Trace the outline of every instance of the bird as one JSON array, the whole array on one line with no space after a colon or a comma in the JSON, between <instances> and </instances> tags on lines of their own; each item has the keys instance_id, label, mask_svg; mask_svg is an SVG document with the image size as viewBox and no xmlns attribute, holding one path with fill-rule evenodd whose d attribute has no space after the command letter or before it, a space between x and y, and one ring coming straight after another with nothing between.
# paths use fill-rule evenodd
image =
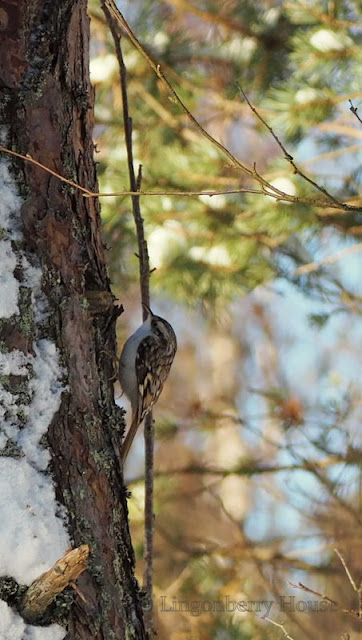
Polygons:
<instances>
[{"instance_id":1,"label":"bird","mask_svg":"<svg viewBox=\"0 0 362 640\"><path fill-rule=\"evenodd\" d=\"M154 314L147 305L143 305L146 309L148 314L146 319L140 327L128 338L123 347L119 362L119 380L123 391L131 402L132 415L130 427L121 448L121 462L124 464L137 431L144 418L150 411L159 398L168 375L177 350L177 340L174 330L168 321Z\"/></svg>"}]
</instances>

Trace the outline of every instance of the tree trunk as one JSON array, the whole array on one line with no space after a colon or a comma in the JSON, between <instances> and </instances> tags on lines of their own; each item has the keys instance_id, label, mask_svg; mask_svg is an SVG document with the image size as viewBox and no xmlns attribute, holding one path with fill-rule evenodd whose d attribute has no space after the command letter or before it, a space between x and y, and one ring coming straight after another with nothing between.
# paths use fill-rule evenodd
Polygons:
<instances>
[{"instance_id":1,"label":"tree trunk","mask_svg":"<svg viewBox=\"0 0 362 640\"><path fill-rule=\"evenodd\" d=\"M36 356L36 343L45 339L56 343L66 375L66 390L62 396L60 407L49 425L47 441L51 454L51 470L55 481L57 497L67 508L72 546L90 544L89 568L77 582L85 601L77 594L70 611L67 639L108 640L145 637L140 596L134 574L134 557L128 528L126 494L116 453L123 427L122 414L114 404L111 355L115 349L114 325L117 314L110 291L100 230L99 207L96 199L84 198L80 191L30 163L1 154L2 160L9 163L23 200L18 220L14 217L14 228L20 223L22 235L16 241L12 235L11 245L18 258L13 274L18 283L18 304L20 311L0 321L2 343L8 352L15 349ZM97 190L92 138L93 118L93 93L88 74L89 26L85 0L34 0L27 2L0 0L0 103L1 143L14 151L31 156L54 171L91 190ZM34 313L34 299L23 267L25 257L30 265L42 268L42 291L46 298L44 314ZM19 396L20 377L9 376L9 392Z\"/></svg>"}]
</instances>

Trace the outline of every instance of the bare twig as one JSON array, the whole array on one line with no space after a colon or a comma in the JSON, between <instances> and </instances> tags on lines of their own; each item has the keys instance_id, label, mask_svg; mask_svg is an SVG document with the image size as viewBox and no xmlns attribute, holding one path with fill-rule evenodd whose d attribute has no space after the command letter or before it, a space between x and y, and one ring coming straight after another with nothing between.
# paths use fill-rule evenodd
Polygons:
<instances>
[{"instance_id":1,"label":"bare twig","mask_svg":"<svg viewBox=\"0 0 362 640\"><path fill-rule=\"evenodd\" d=\"M335 606L338 606L338 602L330 598L326 595L318 592L306 586L300 582L297 583L299 584L294 584L290 582L288 583L294 588L299 589L308 593L315 595L323 600L324 600Z\"/></svg>"},{"instance_id":2,"label":"bare twig","mask_svg":"<svg viewBox=\"0 0 362 640\"><path fill-rule=\"evenodd\" d=\"M188 197L197 197L201 195L205 195L211 197L218 195L229 195L245 193L252 194L261 195L273 198L278 201L313 206L324 209L333 209L342 210L348 207L348 210L355 211L361 211L361 207L347 204L338 204L315 197L304 197L293 196L278 189L269 183L256 173L260 182L264 185L262 189L256 189L245 187L222 190L178 191L168 190L156 191L142 190L134 191L126 190L111 192L92 192L84 193L83 197L88 198L99 197L130 196L134 195L145 196L165 196ZM273 188L273 192L269 191Z\"/></svg>"},{"instance_id":3,"label":"bare twig","mask_svg":"<svg viewBox=\"0 0 362 640\"><path fill-rule=\"evenodd\" d=\"M351 609L341 609L342 612L352 616L362 622L362 581L358 588L357 585L351 574L351 573L342 555L337 548L334 548L334 551L340 560L343 567L345 571L352 588L358 596L358 611ZM338 606L338 602L330 598L326 595L318 592L306 586L299 581L297 585L290 582L288 583L294 588L299 589L305 592L313 594L336 607Z\"/></svg>"},{"instance_id":4,"label":"bare twig","mask_svg":"<svg viewBox=\"0 0 362 640\"><path fill-rule=\"evenodd\" d=\"M142 190L132 191L125 190L117 192L101 192L97 193L93 192L83 195L87 198L96 197L105 197L124 196L135 195L142 196L140 195L153 196L170 196L191 197L203 195L209 196L211 197L217 195L229 195L241 193L247 193L265 195L265 192L259 189L243 188L235 188L237 189L217 190L185 191L171 191L167 190L157 191Z\"/></svg>"},{"instance_id":5,"label":"bare twig","mask_svg":"<svg viewBox=\"0 0 362 640\"><path fill-rule=\"evenodd\" d=\"M289 640L294 640L294 638L293 637L289 635L284 626L284 623L278 623L275 621L267 617L263 617L263 619L269 622L275 626L281 629L285 637Z\"/></svg>"},{"instance_id":6,"label":"bare twig","mask_svg":"<svg viewBox=\"0 0 362 640\"><path fill-rule=\"evenodd\" d=\"M361 207L345 204L342 205L313 197L306 197L300 198L283 192L274 187L256 173L258 177L259 181L263 183L263 189L256 189L245 187L222 190L178 191L167 190L155 191L137 189L135 190L126 190L111 192L93 192L73 181L68 179L36 160L32 156L19 153L0 145L0 151L13 155L35 165L67 184L82 192L84 198L88 198L136 196L165 196L188 197L197 197L203 195L211 197L219 195L229 195L245 193L260 195L271 197L278 201L313 206L324 209L347 209L353 211L360 211ZM273 189L273 193L267 189Z\"/></svg>"},{"instance_id":7,"label":"bare twig","mask_svg":"<svg viewBox=\"0 0 362 640\"><path fill-rule=\"evenodd\" d=\"M139 168L137 179L134 168L132 140L132 120L129 113L127 90L127 73L123 58L120 39L112 15L109 11L107 0L102 3L112 34L115 46L116 54L119 66L123 108L123 116L129 178L132 194L132 205L137 234L140 275L141 297L142 303L149 306L150 302L149 285L149 261L147 245L144 233L143 221L140 208L140 195L139 191L141 179L141 168ZM147 309L143 306L143 319L147 318Z\"/></svg>"},{"instance_id":8,"label":"bare twig","mask_svg":"<svg viewBox=\"0 0 362 640\"><path fill-rule=\"evenodd\" d=\"M351 100L349 100L350 104L350 110L356 117L361 124L362 124L362 120L360 116L358 114L358 109L355 107L354 106Z\"/></svg>"},{"instance_id":9,"label":"bare twig","mask_svg":"<svg viewBox=\"0 0 362 640\"><path fill-rule=\"evenodd\" d=\"M356 584L352 576L344 559L342 555L337 548L334 548L334 551L340 560L343 567L354 591L358 593L358 589Z\"/></svg>"},{"instance_id":10,"label":"bare twig","mask_svg":"<svg viewBox=\"0 0 362 640\"><path fill-rule=\"evenodd\" d=\"M335 482L330 479L329 475L325 470L329 465L327 461L329 460L336 459L334 454L327 456L320 461L313 462L305 458L295 449L291 446L290 450L296 460L306 469L315 476L315 477L328 492L335 502L348 514L349 514L359 526L362 522L362 518L358 511L346 500L341 496L339 491L336 488ZM346 462L346 456L337 455L341 462L343 456L343 462Z\"/></svg>"},{"instance_id":11,"label":"bare twig","mask_svg":"<svg viewBox=\"0 0 362 640\"><path fill-rule=\"evenodd\" d=\"M297 174L307 182L326 196L329 200L341 207L345 204L337 199L324 188L314 181L308 176L298 168L294 161L292 156L288 152L283 144L270 126L261 115L258 111L252 104L243 90L240 86L238 86L240 91L242 94L250 109L268 130L284 154L285 159L289 162L293 169L295 174Z\"/></svg>"},{"instance_id":12,"label":"bare twig","mask_svg":"<svg viewBox=\"0 0 362 640\"><path fill-rule=\"evenodd\" d=\"M127 87L127 72L122 53L121 40L116 28L113 12L109 8L107 1L102 2L102 6L113 37L117 59L119 64L123 109L123 116L130 188L133 193L132 198L133 215L137 234L140 280L140 285L143 317L145 321L150 303L150 290L149 286L150 274L148 249L145 237L143 221L140 206L140 190L142 179L142 167L139 166L137 177L135 173L134 166L132 139L132 120L129 114ZM149 412L145 420L145 447L146 451L145 466L145 514L144 561L145 565L144 572L144 589L147 595L147 606L144 610L145 624L150 636L153 634L153 516L153 464L154 436L152 412Z\"/></svg>"},{"instance_id":13,"label":"bare twig","mask_svg":"<svg viewBox=\"0 0 362 640\"><path fill-rule=\"evenodd\" d=\"M153 570L154 544L154 444L154 423L152 413L148 413L145 419L144 428L145 450L145 497L144 552L144 562L143 585L145 591L148 599L147 606L147 610L145 607L145 618L147 630L153 630Z\"/></svg>"},{"instance_id":14,"label":"bare twig","mask_svg":"<svg viewBox=\"0 0 362 640\"><path fill-rule=\"evenodd\" d=\"M68 184L81 191L85 194L90 197L96 197L94 193L86 188L81 186L77 183L62 176L53 170L36 160L29 154L25 155L16 152L0 145L0 151L2 151L24 160L39 167L48 173L59 179L63 182Z\"/></svg>"}]
</instances>

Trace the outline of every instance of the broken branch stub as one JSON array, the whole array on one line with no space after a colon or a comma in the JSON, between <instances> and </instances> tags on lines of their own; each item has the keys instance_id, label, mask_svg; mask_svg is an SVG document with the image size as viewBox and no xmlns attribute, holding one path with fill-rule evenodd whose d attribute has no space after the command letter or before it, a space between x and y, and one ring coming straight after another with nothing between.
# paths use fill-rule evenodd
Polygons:
<instances>
[{"instance_id":1,"label":"broken branch stub","mask_svg":"<svg viewBox=\"0 0 362 640\"><path fill-rule=\"evenodd\" d=\"M89 553L89 545L82 545L76 548L68 550L63 557L58 560L51 568L36 579L27 590L24 595L21 604L21 613L25 620L32 622L40 618L58 594L78 578L81 573L87 568L87 560Z\"/></svg>"}]
</instances>

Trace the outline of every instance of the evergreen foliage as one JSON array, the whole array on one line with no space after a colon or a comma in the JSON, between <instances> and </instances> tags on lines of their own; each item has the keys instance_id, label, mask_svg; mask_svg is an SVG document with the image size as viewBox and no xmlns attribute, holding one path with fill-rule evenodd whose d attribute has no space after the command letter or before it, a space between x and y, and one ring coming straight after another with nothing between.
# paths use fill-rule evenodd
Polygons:
<instances>
[{"instance_id":1,"label":"evergreen foliage","mask_svg":"<svg viewBox=\"0 0 362 640\"><path fill-rule=\"evenodd\" d=\"M151 245L151 261L157 269L152 279L153 286L186 302L192 296L205 301L222 302L249 290L277 274L279 249L291 235L299 234L299 240L305 243L307 230L316 235L335 220L321 217L319 209L304 203L303 198L320 196L314 187L295 174L266 128L254 117L238 90L238 83L296 161L310 177L343 201L357 194L360 181L359 123L349 109L349 98L358 106L360 98L359 73L362 57L357 2L320 3L301 0L272 4L264 0L256 2L230 2L221 7L209 1L197 6L184 2L127 4L127 14L141 41L168 76L184 102L202 125L244 162L255 163L258 171L275 186L300 198L301 202L291 206L261 195L239 194L209 197L151 196L142 198L142 208ZM146 63L127 38L123 37L122 42L128 74L128 87L132 114L135 159L143 166L142 189L161 192L218 190L223 191L244 187L257 188L257 184L230 166L226 159L192 127L178 106L174 104ZM101 151L99 172L101 191L118 192L128 188L117 69L110 37L94 16L94 35L97 54L92 66L105 71L95 76L98 105L97 139ZM129 197L102 200L104 218L113 264L117 274L120 257L132 242L133 230ZM351 213L348 228L359 226L359 217ZM340 225L346 226L344 213L340 214Z\"/></svg>"}]
</instances>

